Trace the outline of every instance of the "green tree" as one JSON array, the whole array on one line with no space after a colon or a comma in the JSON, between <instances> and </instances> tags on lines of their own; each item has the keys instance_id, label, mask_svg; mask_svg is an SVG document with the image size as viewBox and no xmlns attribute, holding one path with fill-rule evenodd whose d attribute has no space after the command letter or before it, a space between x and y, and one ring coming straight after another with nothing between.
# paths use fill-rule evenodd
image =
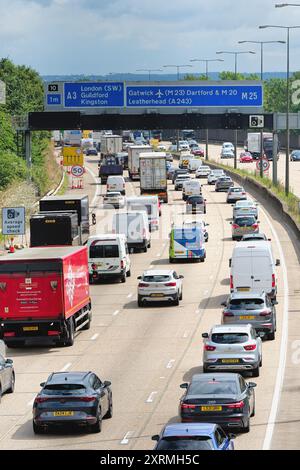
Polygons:
<instances>
[{"instance_id":1,"label":"green tree","mask_svg":"<svg viewBox=\"0 0 300 470\"><path fill-rule=\"evenodd\" d=\"M184 76L184 80L190 81L194 81L199 80L203 81L207 80L206 76L207 75L203 74L197 76L193 74L187 74Z\"/></svg>"}]
</instances>

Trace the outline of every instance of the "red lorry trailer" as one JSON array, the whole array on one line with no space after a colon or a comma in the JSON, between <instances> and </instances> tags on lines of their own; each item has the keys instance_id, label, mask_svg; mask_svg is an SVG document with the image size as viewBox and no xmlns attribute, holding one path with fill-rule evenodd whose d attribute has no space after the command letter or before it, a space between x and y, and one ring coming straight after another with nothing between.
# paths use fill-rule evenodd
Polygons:
<instances>
[{"instance_id":1,"label":"red lorry trailer","mask_svg":"<svg viewBox=\"0 0 300 470\"><path fill-rule=\"evenodd\" d=\"M63 246L65 247L56 247L29 248L16 253L7 255L0 258L0 337L7 345L12 347L25 344L26 341L42 342L47 339L52 341L61 346L72 346L75 332L81 329L89 329L91 320L91 303L89 289L88 256L86 247Z\"/></svg>"}]
</instances>

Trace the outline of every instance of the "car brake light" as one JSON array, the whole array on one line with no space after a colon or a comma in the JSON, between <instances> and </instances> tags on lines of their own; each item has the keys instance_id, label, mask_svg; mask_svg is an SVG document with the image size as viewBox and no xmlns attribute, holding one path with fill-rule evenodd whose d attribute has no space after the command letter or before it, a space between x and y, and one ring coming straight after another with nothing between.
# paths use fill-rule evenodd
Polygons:
<instances>
[{"instance_id":1,"label":"car brake light","mask_svg":"<svg viewBox=\"0 0 300 470\"><path fill-rule=\"evenodd\" d=\"M213 351L217 348L216 347L208 345L204 345L204 350L207 351Z\"/></svg>"},{"instance_id":2,"label":"car brake light","mask_svg":"<svg viewBox=\"0 0 300 470\"><path fill-rule=\"evenodd\" d=\"M263 316L268 316L272 313L271 312L270 310L265 310L259 313L261 314L258 315Z\"/></svg>"},{"instance_id":3,"label":"car brake light","mask_svg":"<svg viewBox=\"0 0 300 470\"><path fill-rule=\"evenodd\" d=\"M252 227L255 229L259 228L258 227L258 225L256 222L255 225L254 223Z\"/></svg>"},{"instance_id":4,"label":"car brake light","mask_svg":"<svg viewBox=\"0 0 300 470\"><path fill-rule=\"evenodd\" d=\"M60 332L55 330L49 330L48 332L48 336L56 336L60 334Z\"/></svg>"},{"instance_id":5,"label":"car brake light","mask_svg":"<svg viewBox=\"0 0 300 470\"><path fill-rule=\"evenodd\" d=\"M165 286L170 287L176 287L176 282L168 282L170 283L166 283Z\"/></svg>"},{"instance_id":6,"label":"car brake light","mask_svg":"<svg viewBox=\"0 0 300 470\"><path fill-rule=\"evenodd\" d=\"M34 401L34 403L42 403L48 401L49 398L47 397L37 397Z\"/></svg>"},{"instance_id":7,"label":"car brake light","mask_svg":"<svg viewBox=\"0 0 300 470\"><path fill-rule=\"evenodd\" d=\"M17 334L14 332L5 332L4 335L4 337L13 337Z\"/></svg>"},{"instance_id":8,"label":"car brake light","mask_svg":"<svg viewBox=\"0 0 300 470\"><path fill-rule=\"evenodd\" d=\"M275 288L276 286L275 274L272 274L272 288Z\"/></svg>"},{"instance_id":9,"label":"car brake light","mask_svg":"<svg viewBox=\"0 0 300 470\"><path fill-rule=\"evenodd\" d=\"M252 344L254 345L250 345L244 346L244 349L247 351L252 351L256 349L256 344Z\"/></svg>"},{"instance_id":10,"label":"car brake light","mask_svg":"<svg viewBox=\"0 0 300 470\"><path fill-rule=\"evenodd\" d=\"M149 287L149 284L145 283L139 283L138 287L144 288L145 287Z\"/></svg>"},{"instance_id":11,"label":"car brake light","mask_svg":"<svg viewBox=\"0 0 300 470\"><path fill-rule=\"evenodd\" d=\"M84 397L78 397L78 401L89 402L95 401L96 399L96 397L91 397L88 396ZM76 399L77 401L77 396Z\"/></svg>"},{"instance_id":12,"label":"car brake light","mask_svg":"<svg viewBox=\"0 0 300 470\"><path fill-rule=\"evenodd\" d=\"M120 265L121 269L124 269L125 265L125 264L124 260L121 260Z\"/></svg>"},{"instance_id":13,"label":"car brake light","mask_svg":"<svg viewBox=\"0 0 300 470\"><path fill-rule=\"evenodd\" d=\"M239 402L226 405L228 408L233 409L239 409L244 407L244 401L241 401Z\"/></svg>"},{"instance_id":14,"label":"car brake light","mask_svg":"<svg viewBox=\"0 0 300 470\"><path fill-rule=\"evenodd\" d=\"M186 404L181 404L181 409L195 409L196 407L196 405Z\"/></svg>"},{"instance_id":15,"label":"car brake light","mask_svg":"<svg viewBox=\"0 0 300 470\"><path fill-rule=\"evenodd\" d=\"M233 289L234 288L233 281L233 277L234 276L230 275L230 289Z\"/></svg>"},{"instance_id":16,"label":"car brake light","mask_svg":"<svg viewBox=\"0 0 300 470\"><path fill-rule=\"evenodd\" d=\"M239 228L239 225L235 224L232 224L232 228L235 229Z\"/></svg>"},{"instance_id":17,"label":"car brake light","mask_svg":"<svg viewBox=\"0 0 300 470\"><path fill-rule=\"evenodd\" d=\"M94 272L97 268L96 264L93 263L91 266L91 267Z\"/></svg>"},{"instance_id":18,"label":"car brake light","mask_svg":"<svg viewBox=\"0 0 300 470\"><path fill-rule=\"evenodd\" d=\"M235 315L229 311L223 311L223 316L226 317L232 317Z\"/></svg>"}]
</instances>

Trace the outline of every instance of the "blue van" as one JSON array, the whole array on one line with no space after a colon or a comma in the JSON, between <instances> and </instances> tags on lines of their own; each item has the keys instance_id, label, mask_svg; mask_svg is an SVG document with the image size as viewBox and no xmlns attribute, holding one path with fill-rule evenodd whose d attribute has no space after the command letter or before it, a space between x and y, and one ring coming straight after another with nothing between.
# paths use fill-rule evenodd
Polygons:
<instances>
[{"instance_id":1,"label":"blue van","mask_svg":"<svg viewBox=\"0 0 300 470\"><path fill-rule=\"evenodd\" d=\"M170 235L169 262L172 263L178 259L196 260L204 262L206 257L206 251L204 247L204 242L203 231L198 226L190 227L180 226L182 227L172 227Z\"/></svg>"}]
</instances>

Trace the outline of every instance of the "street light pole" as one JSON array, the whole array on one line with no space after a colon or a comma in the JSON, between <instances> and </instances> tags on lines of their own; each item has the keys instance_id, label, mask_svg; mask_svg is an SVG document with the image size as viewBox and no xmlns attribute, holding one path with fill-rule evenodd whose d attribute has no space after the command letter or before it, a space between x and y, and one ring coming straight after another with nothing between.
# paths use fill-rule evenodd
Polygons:
<instances>
[{"instance_id":1,"label":"street light pole","mask_svg":"<svg viewBox=\"0 0 300 470\"><path fill-rule=\"evenodd\" d=\"M163 65L164 68L171 67L176 68L177 70L177 80L179 80L180 76L180 68L192 67L192 65L188 64L178 65L180 64L176 64L174 65Z\"/></svg>"},{"instance_id":2,"label":"street light pole","mask_svg":"<svg viewBox=\"0 0 300 470\"><path fill-rule=\"evenodd\" d=\"M148 72L148 79L150 82L151 78L151 73L154 72L160 72L163 70L161 69L136 69L136 71L143 72Z\"/></svg>"},{"instance_id":3,"label":"street light pole","mask_svg":"<svg viewBox=\"0 0 300 470\"><path fill-rule=\"evenodd\" d=\"M210 79L209 78L208 72L209 73L208 67L208 63L211 62L224 62L224 60L222 59L191 59L190 62L205 62L206 66L206 80Z\"/></svg>"},{"instance_id":4,"label":"street light pole","mask_svg":"<svg viewBox=\"0 0 300 470\"><path fill-rule=\"evenodd\" d=\"M285 41L276 40L274 41L238 41L239 44L251 43L252 44L259 44L260 46L260 50L261 58L260 56L261 68L261 79L263 82L264 64L264 44L276 44L274 43L284 44L287 42Z\"/></svg>"},{"instance_id":5,"label":"street light pole","mask_svg":"<svg viewBox=\"0 0 300 470\"><path fill-rule=\"evenodd\" d=\"M237 79L237 74L238 68L237 59L238 55L243 54L255 54L255 52L253 51L217 51L216 54L230 54L235 56L235 66L234 71L235 69L234 76L235 74L235 79Z\"/></svg>"}]
</instances>

